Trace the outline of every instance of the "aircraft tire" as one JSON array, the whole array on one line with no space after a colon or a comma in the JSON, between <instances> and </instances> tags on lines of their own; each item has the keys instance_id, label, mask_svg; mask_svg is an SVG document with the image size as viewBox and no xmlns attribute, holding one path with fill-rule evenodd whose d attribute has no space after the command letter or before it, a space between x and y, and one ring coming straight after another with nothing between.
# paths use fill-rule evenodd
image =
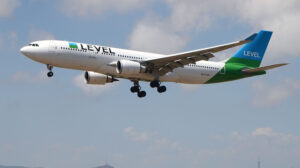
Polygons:
<instances>
[{"instance_id":1,"label":"aircraft tire","mask_svg":"<svg viewBox=\"0 0 300 168\"><path fill-rule=\"evenodd\" d=\"M157 88L157 91L160 93L162 93L166 91L167 90L166 86L161 86Z\"/></svg>"},{"instance_id":2,"label":"aircraft tire","mask_svg":"<svg viewBox=\"0 0 300 168\"><path fill-rule=\"evenodd\" d=\"M142 98L146 96L146 92L144 91L139 91L137 95L138 95L139 98Z\"/></svg>"},{"instance_id":3,"label":"aircraft tire","mask_svg":"<svg viewBox=\"0 0 300 168\"><path fill-rule=\"evenodd\" d=\"M157 81L152 81L151 80L150 85L152 88L159 87L159 82Z\"/></svg>"},{"instance_id":4,"label":"aircraft tire","mask_svg":"<svg viewBox=\"0 0 300 168\"><path fill-rule=\"evenodd\" d=\"M47 73L48 78L49 77L53 77L54 73L50 71L50 72Z\"/></svg>"},{"instance_id":5,"label":"aircraft tire","mask_svg":"<svg viewBox=\"0 0 300 168\"><path fill-rule=\"evenodd\" d=\"M131 92L134 93L139 92L140 88L137 86L132 86L130 89Z\"/></svg>"}]
</instances>

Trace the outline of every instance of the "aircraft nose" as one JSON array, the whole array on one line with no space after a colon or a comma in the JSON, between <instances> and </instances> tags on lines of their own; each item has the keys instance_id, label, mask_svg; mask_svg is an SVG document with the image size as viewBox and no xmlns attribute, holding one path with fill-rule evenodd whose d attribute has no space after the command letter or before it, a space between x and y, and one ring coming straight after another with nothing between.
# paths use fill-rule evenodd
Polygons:
<instances>
[{"instance_id":1,"label":"aircraft nose","mask_svg":"<svg viewBox=\"0 0 300 168\"><path fill-rule=\"evenodd\" d=\"M29 47L25 46L21 48L20 51L23 55L27 55L29 53L28 48Z\"/></svg>"}]
</instances>

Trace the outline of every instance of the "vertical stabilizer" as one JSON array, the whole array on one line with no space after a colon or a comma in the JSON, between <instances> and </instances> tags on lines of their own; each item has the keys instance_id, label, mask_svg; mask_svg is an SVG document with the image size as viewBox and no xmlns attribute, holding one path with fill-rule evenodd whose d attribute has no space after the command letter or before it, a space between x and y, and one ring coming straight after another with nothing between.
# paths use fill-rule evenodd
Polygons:
<instances>
[{"instance_id":1,"label":"vertical stabilizer","mask_svg":"<svg viewBox=\"0 0 300 168\"><path fill-rule=\"evenodd\" d=\"M229 59L226 63L233 63L242 64L247 66L254 67L254 68L259 67L263 58L268 45L272 35L272 32L268 31L260 31L257 35L254 40L244 45L234 56Z\"/></svg>"}]
</instances>

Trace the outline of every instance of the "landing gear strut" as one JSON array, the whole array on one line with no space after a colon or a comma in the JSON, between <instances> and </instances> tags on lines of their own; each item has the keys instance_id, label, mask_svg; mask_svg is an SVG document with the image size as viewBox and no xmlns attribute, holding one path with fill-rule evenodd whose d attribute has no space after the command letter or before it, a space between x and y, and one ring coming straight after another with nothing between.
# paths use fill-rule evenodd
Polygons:
<instances>
[{"instance_id":1,"label":"landing gear strut","mask_svg":"<svg viewBox=\"0 0 300 168\"><path fill-rule=\"evenodd\" d=\"M157 80L153 80L155 81L150 82L150 86L153 88L155 88L156 87L158 92L161 93L165 92L167 88L165 87L167 86L163 86L159 85L162 84Z\"/></svg>"},{"instance_id":2,"label":"landing gear strut","mask_svg":"<svg viewBox=\"0 0 300 168\"><path fill-rule=\"evenodd\" d=\"M131 87L130 90L132 93L137 93L137 96L141 98L145 97L146 96L146 92L145 91L141 91L141 88L139 84L139 81L134 81L134 86Z\"/></svg>"},{"instance_id":3,"label":"landing gear strut","mask_svg":"<svg viewBox=\"0 0 300 168\"><path fill-rule=\"evenodd\" d=\"M47 63L47 68L49 71L47 74L47 75L49 78L53 76L55 74L52 72L53 66L48 64Z\"/></svg>"}]
</instances>

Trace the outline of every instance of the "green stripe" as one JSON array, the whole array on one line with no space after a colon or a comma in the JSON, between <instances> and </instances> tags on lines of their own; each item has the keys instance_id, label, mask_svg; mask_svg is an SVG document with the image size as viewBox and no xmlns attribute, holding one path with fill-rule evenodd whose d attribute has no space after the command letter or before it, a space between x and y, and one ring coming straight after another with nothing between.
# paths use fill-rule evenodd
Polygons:
<instances>
[{"instance_id":1,"label":"green stripe","mask_svg":"<svg viewBox=\"0 0 300 168\"><path fill-rule=\"evenodd\" d=\"M246 59L237 57L232 57L225 63L232 63L239 64L250 67L255 68L259 67L261 63L261 61L254 60L250 59Z\"/></svg>"},{"instance_id":2,"label":"green stripe","mask_svg":"<svg viewBox=\"0 0 300 168\"><path fill-rule=\"evenodd\" d=\"M206 82L206 84L217 83L231 81L254 76L266 74L266 72L264 71L259 72L250 74L246 74L242 73L242 69L245 68L251 68L253 67L248 67L244 65L240 64L232 63L226 63L225 66L225 74L222 70L218 72L215 76Z\"/></svg>"}]
</instances>

